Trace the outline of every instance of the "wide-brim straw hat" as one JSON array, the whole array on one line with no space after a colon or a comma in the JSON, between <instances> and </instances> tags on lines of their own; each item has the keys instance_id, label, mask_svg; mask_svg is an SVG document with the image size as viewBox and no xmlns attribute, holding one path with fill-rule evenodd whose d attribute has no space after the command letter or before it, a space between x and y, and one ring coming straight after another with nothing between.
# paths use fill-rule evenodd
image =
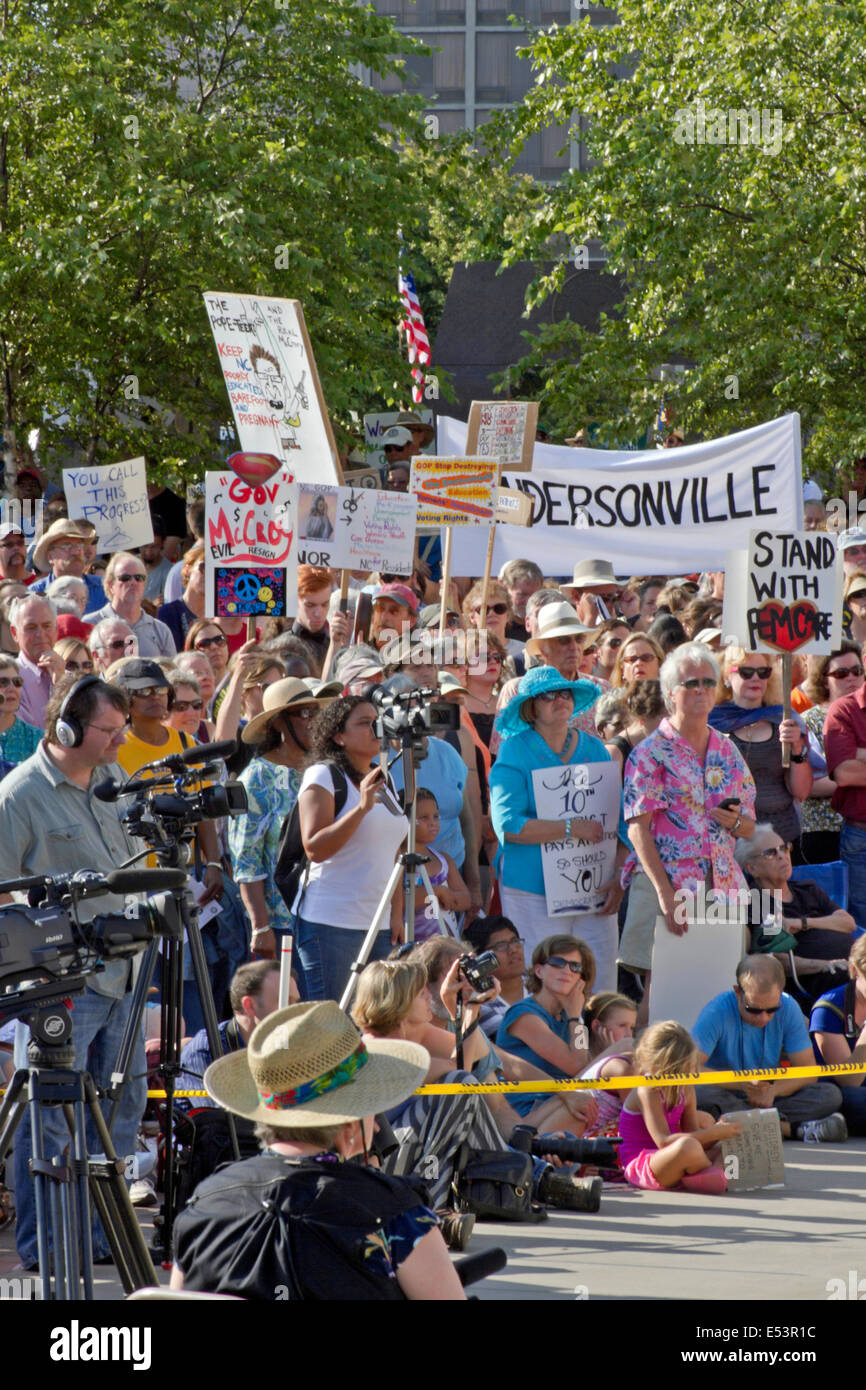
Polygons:
<instances>
[{"instance_id":1,"label":"wide-brim straw hat","mask_svg":"<svg viewBox=\"0 0 866 1390\"><path fill-rule=\"evenodd\" d=\"M593 630L581 622L574 607L567 602L547 603L538 611L537 628L537 635L529 640L525 646L526 655L541 655L540 643L553 638L574 635L583 635Z\"/></svg>"},{"instance_id":2,"label":"wide-brim straw hat","mask_svg":"<svg viewBox=\"0 0 866 1390\"><path fill-rule=\"evenodd\" d=\"M571 718L590 708L597 700L601 692L600 687L590 680L582 678L572 681L561 675L553 666L535 667L521 678L515 694L495 719L495 728L503 740L533 727L524 715L524 707L540 694L560 690L572 691L574 701Z\"/></svg>"},{"instance_id":3,"label":"wide-brim straw hat","mask_svg":"<svg viewBox=\"0 0 866 1390\"><path fill-rule=\"evenodd\" d=\"M33 560L35 568L39 570L48 570L47 554L53 544L63 538L83 541L93 543L95 535L93 526L89 523L67 518L59 518L50 525L41 538L34 550Z\"/></svg>"},{"instance_id":4,"label":"wide-brim straw hat","mask_svg":"<svg viewBox=\"0 0 866 1390\"><path fill-rule=\"evenodd\" d=\"M398 1106L425 1081L430 1055L421 1045L402 1040L363 1040L349 1017L332 1001L296 1004L274 1012L255 1027L246 1048L219 1058L207 1068L204 1078L205 1089L220 1106L251 1121L278 1127L309 1128L347 1123Z\"/></svg>"},{"instance_id":5,"label":"wide-brim straw hat","mask_svg":"<svg viewBox=\"0 0 866 1390\"><path fill-rule=\"evenodd\" d=\"M321 706L332 703L336 695L314 695L303 679L288 677L267 686L263 698L263 711L252 719L244 728L241 736L244 743L253 744L263 741L270 723L279 715L287 710L306 705Z\"/></svg>"},{"instance_id":6,"label":"wide-brim straw hat","mask_svg":"<svg viewBox=\"0 0 866 1390\"><path fill-rule=\"evenodd\" d=\"M589 559L578 562L574 568L571 586L581 588L604 584L618 584L611 562L599 559Z\"/></svg>"}]
</instances>

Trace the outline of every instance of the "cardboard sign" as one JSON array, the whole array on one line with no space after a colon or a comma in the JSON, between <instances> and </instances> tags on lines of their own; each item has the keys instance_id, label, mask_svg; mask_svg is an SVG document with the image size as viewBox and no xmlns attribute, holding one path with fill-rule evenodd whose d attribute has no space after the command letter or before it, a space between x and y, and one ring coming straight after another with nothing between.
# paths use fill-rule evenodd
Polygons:
<instances>
[{"instance_id":1,"label":"cardboard sign","mask_svg":"<svg viewBox=\"0 0 866 1390\"><path fill-rule=\"evenodd\" d=\"M733 622L733 629L747 650L811 654L829 654L840 642L843 575L842 556L832 535L822 532L775 532L755 530L750 533L744 613L736 616L726 609L726 618Z\"/></svg>"},{"instance_id":2,"label":"cardboard sign","mask_svg":"<svg viewBox=\"0 0 866 1390\"><path fill-rule=\"evenodd\" d=\"M602 840L596 845L575 837L542 845L542 862L548 915L552 918L597 912L603 900L600 889L614 877L621 793L621 778L618 766L612 762L595 762L535 770L532 774L537 817L542 820L591 819L601 822L605 831Z\"/></svg>"},{"instance_id":3,"label":"cardboard sign","mask_svg":"<svg viewBox=\"0 0 866 1390\"><path fill-rule=\"evenodd\" d=\"M689 921L685 935L677 936L668 929L665 917L657 916L652 957L652 975L649 1006L649 1023L674 1019L690 1031L704 1006L714 997L730 987L735 978L737 965L745 951L746 929L735 922Z\"/></svg>"},{"instance_id":4,"label":"cardboard sign","mask_svg":"<svg viewBox=\"0 0 866 1390\"><path fill-rule=\"evenodd\" d=\"M531 469L538 421L538 402L510 401L493 402L471 402L466 441L466 453L493 459L503 467L515 471L527 471Z\"/></svg>"},{"instance_id":5,"label":"cardboard sign","mask_svg":"<svg viewBox=\"0 0 866 1390\"><path fill-rule=\"evenodd\" d=\"M204 299L235 421L240 447L245 452L275 455L296 480L336 484L343 481L338 457L300 301L220 292L205 292Z\"/></svg>"},{"instance_id":6,"label":"cardboard sign","mask_svg":"<svg viewBox=\"0 0 866 1390\"><path fill-rule=\"evenodd\" d=\"M380 471L383 477L388 462L381 444L382 438L387 430L396 424L399 411L369 413L364 415L364 433L368 467ZM430 443L422 448L422 454L436 454L435 422L432 410L428 408L413 407L413 412L418 415L423 424L432 426L434 430Z\"/></svg>"},{"instance_id":7,"label":"cardboard sign","mask_svg":"<svg viewBox=\"0 0 866 1390\"><path fill-rule=\"evenodd\" d=\"M728 1112L719 1118L724 1122L735 1122L741 1126L741 1134L720 1141L724 1170L728 1176L728 1191L747 1191L761 1188L784 1186L785 1180L783 1143L779 1114L775 1108Z\"/></svg>"},{"instance_id":8,"label":"cardboard sign","mask_svg":"<svg viewBox=\"0 0 866 1390\"><path fill-rule=\"evenodd\" d=\"M69 518L89 521L96 529L97 552L102 553L133 549L154 540L147 494L147 484L144 457L113 464L63 470L63 489L67 499Z\"/></svg>"},{"instance_id":9,"label":"cardboard sign","mask_svg":"<svg viewBox=\"0 0 866 1390\"><path fill-rule=\"evenodd\" d=\"M376 467L367 469L357 469L344 471L343 480L346 486L356 488L365 488L379 490L383 489L384 475Z\"/></svg>"},{"instance_id":10,"label":"cardboard sign","mask_svg":"<svg viewBox=\"0 0 866 1390\"><path fill-rule=\"evenodd\" d=\"M206 473L205 547L206 611L209 616L233 616L261 612L280 617L295 611L296 599L297 539L296 534L297 486L285 468L261 485L252 488L230 471ZM284 577L282 585L267 581L264 571L279 571ZM227 577L228 570L238 574L233 586Z\"/></svg>"},{"instance_id":11,"label":"cardboard sign","mask_svg":"<svg viewBox=\"0 0 866 1390\"><path fill-rule=\"evenodd\" d=\"M438 528L444 526L479 526L491 523L496 516L499 466L487 459L427 457L423 455L412 460L410 491L418 496L419 503L417 527ZM483 562L475 572L481 573Z\"/></svg>"}]
</instances>

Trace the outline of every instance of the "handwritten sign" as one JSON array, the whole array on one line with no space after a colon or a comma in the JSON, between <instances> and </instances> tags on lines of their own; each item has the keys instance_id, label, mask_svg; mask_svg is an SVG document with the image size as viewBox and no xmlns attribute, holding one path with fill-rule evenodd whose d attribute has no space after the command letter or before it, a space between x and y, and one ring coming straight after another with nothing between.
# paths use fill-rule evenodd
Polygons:
<instances>
[{"instance_id":1,"label":"handwritten sign","mask_svg":"<svg viewBox=\"0 0 866 1390\"><path fill-rule=\"evenodd\" d=\"M746 1191L760 1188L784 1186L785 1180L783 1145L779 1112L774 1108L737 1111L724 1114L719 1119L737 1123L741 1128L741 1134L720 1141L724 1170L728 1176L728 1191Z\"/></svg>"},{"instance_id":2,"label":"handwritten sign","mask_svg":"<svg viewBox=\"0 0 866 1390\"><path fill-rule=\"evenodd\" d=\"M422 455L412 460L410 491L419 497L417 527L438 528L444 526L474 526L490 524L496 516L499 466L489 460L477 458L444 458Z\"/></svg>"},{"instance_id":3,"label":"handwritten sign","mask_svg":"<svg viewBox=\"0 0 866 1390\"><path fill-rule=\"evenodd\" d=\"M820 532L776 532L752 530L748 552L745 615L734 628L748 650L812 654L827 654L838 646L841 634L842 561L833 536Z\"/></svg>"},{"instance_id":4,"label":"handwritten sign","mask_svg":"<svg viewBox=\"0 0 866 1390\"><path fill-rule=\"evenodd\" d=\"M542 864L548 914L551 918L597 912L603 900L600 888L613 878L621 793L619 768L613 762L595 762L535 770L532 775L537 817L544 820L590 819L601 822L604 837L597 845L575 837L542 845Z\"/></svg>"},{"instance_id":5,"label":"handwritten sign","mask_svg":"<svg viewBox=\"0 0 866 1390\"><path fill-rule=\"evenodd\" d=\"M262 484L253 488L230 471L214 471L206 473L205 546L206 610L209 616L239 616L240 609L228 605L239 602L262 602L261 590L269 587L273 592L264 601L267 606L277 592L271 584L259 582L255 600L252 591L258 573L265 570L278 570L284 574L282 608L253 608L252 612L267 611L276 617L293 611L296 598L296 577L297 555L296 540L297 486L288 470L282 469ZM248 578L241 582L242 595L238 596L237 581L232 592L225 577L218 584L218 571L236 570Z\"/></svg>"},{"instance_id":6,"label":"handwritten sign","mask_svg":"<svg viewBox=\"0 0 866 1390\"><path fill-rule=\"evenodd\" d=\"M296 300L205 291L204 300L231 404L241 451L275 455L297 480L337 484L342 481L337 451L300 302Z\"/></svg>"},{"instance_id":7,"label":"handwritten sign","mask_svg":"<svg viewBox=\"0 0 866 1390\"><path fill-rule=\"evenodd\" d=\"M301 485L299 489L299 562L370 573L380 570L407 575L412 572L415 541L415 520L419 501L414 495L364 488L323 488ZM328 538L325 518L332 519L333 534ZM312 511L312 501L317 495L320 499L316 511ZM321 540L311 533L320 530L326 533ZM303 526L307 535L300 535Z\"/></svg>"},{"instance_id":8,"label":"handwritten sign","mask_svg":"<svg viewBox=\"0 0 866 1390\"><path fill-rule=\"evenodd\" d=\"M368 413L363 416L364 426L365 448L368 466L381 472L383 477L387 461L381 441L386 431L398 423L399 411ZM435 453L435 423L432 410L428 408L412 407L424 425L431 427L434 431L429 444L422 446L422 453L427 454Z\"/></svg>"},{"instance_id":9,"label":"handwritten sign","mask_svg":"<svg viewBox=\"0 0 866 1390\"><path fill-rule=\"evenodd\" d=\"M154 540L147 494L145 459L141 457L113 464L63 470L63 488L67 499L70 518L86 520L96 527L97 551L102 553L133 549Z\"/></svg>"},{"instance_id":10,"label":"handwritten sign","mask_svg":"<svg viewBox=\"0 0 866 1390\"><path fill-rule=\"evenodd\" d=\"M494 402L472 402L469 415L466 446L467 453L495 460L500 466L514 470L531 470L538 417L538 402L510 401Z\"/></svg>"}]
</instances>

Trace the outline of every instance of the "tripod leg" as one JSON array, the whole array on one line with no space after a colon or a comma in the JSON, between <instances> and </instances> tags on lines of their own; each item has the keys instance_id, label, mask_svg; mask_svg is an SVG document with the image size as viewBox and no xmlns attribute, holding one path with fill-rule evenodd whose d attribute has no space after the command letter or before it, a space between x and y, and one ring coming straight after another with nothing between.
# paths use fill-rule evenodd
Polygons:
<instances>
[{"instance_id":1,"label":"tripod leg","mask_svg":"<svg viewBox=\"0 0 866 1390\"><path fill-rule=\"evenodd\" d=\"M211 1057L215 1060L224 1053L219 1031L214 1000L196 913L190 910L190 903L185 896L182 910L193 967L202 1009ZM234 1160L239 1160L240 1154L234 1117L226 1111Z\"/></svg>"},{"instance_id":2,"label":"tripod leg","mask_svg":"<svg viewBox=\"0 0 866 1390\"><path fill-rule=\"evenodd\" d=\"M90 1077L83 1077L84 1100L106 1155L104 1162L91 1162L90 1167L90 1189L126 1293L153 1283L153 1265L126 1186L122 1161L118 1159Z\"/></svg>"},{"instance_id":3,"label":"tripod leg","mask_svg":"<svg viewBox=\"0 0 866 1390\"><path fill-rule=\"evenodd\" d=\"M159 952L159 939L154 939L148 947L141 964L134 991L129 1015L112 1075L110 1087L103 1094L112 1101L108 1121L109 1134L113 1132L123 1089L126 1085L140 1034L143 1016Z\"/></svg>"},{"instance_id":4,"label":"tripod leg","mask_svg":"<svg viewBox=\"0 0 866 1390\"><path fill-rule=\"evenodd\" d=\"M372 922L365 936L359 956L352 965L348 981L339 1005L344 1011L348 1010L357 983L357 979L367 962L377 936L382 927L386 914L390 909L391 900L403 873L403 868L399 861L394 866L387 885L378 905Z\"/></svg>"}]
</instances>

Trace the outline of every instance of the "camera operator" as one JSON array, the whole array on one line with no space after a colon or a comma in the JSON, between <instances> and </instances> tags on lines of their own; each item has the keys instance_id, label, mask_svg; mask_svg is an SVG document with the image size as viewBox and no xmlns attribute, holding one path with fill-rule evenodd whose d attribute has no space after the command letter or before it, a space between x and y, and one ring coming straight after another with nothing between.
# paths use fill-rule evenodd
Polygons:
<instances>
[{"instance_id":1,"label":"camera operator","mask_svg":"<svg viewBox=\"0 0 866 1390\"><path fill-rule=\"evenodd\" d=\"M60 680L46 708L46 736L34 754L13 771L0 785L0 880L43 874L72 874L82 869L109 873L138 851L141 845L123 827L116 806L96 799L92 789L108 777L123 781L116 757L125 737L127 705L125 694L92 675L80 680L70 676ZM72 1017L76 1069L89 1070L97 1088L109 1085L131 1006L134 966L125 960L112 962L90 976L84 994L75 996ZM27 1165L32 1152L29 1108L16 1131L14 1159L17 1212L16 1244L22 1264L29 1269L37 1263L37 1246L34 1192ZM140 1038L116 1118L113 1138L119 1156L135 1152L137 1127L146 1101L144 1042ZM61 1154L68 1140L68 1130L61 1111L50 1107L43 1112L42 1121L46 1158ZM81 920L124 909L124 899L111 894L80 905ZM98 1223L94 1223L94 1258L105 1262L109 1249ZM26 1066L26 1031L22 1024L16 1031L16 1064ZM88 1131L88 1151L100 1149L94 1134Z\"/></svg>"}]
</instances>

